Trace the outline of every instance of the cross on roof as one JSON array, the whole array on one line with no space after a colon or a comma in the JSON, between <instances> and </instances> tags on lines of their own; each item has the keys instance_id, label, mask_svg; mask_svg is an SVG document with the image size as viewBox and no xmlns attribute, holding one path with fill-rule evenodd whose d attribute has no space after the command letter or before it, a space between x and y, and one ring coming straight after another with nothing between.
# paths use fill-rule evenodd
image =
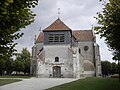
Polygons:
<instances>
[{"instance_id":1,"label":"cross on roof","mask_svg":"<svg viewBox=\"0 0 120 90\"><path fill-rule=\"evenodd\" d=\"M60 8L58 8L58 18L60 18Z\"/></svg>"}]
</instances>

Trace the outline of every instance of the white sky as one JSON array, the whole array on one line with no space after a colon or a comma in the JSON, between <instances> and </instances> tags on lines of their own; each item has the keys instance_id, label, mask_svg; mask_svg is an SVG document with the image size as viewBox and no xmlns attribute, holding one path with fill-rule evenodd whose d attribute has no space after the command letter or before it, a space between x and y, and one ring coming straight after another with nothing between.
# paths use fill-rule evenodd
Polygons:
<instances>
[{"instance_id":1,"label":"white sky","mask_svg":"<svg viewBox=\"0 0 120 90\"><path fill-rule=\"evenodd\" d=\"M101 2L98 1L100 0L39 0L39 4L33 9L33 12L36 13L35 22L27 27L27 28L21 31L24 32L24 36L17 40L18 44L16 47L19 53L22 49L23 48L27 47L31 53L31 49L34 44L34 38L36 34L38 37L40 26L42 29L43 30L45 28L58 18L58 8L60 8L60 19L69 27L73 30L87 30L92 28L92 24L94 27L97 23L97 21L93 18L98 15L96 13L100 11L102 11L102 6ZM112 61L112 57L111 52L109 52L107 47L102 38L101 40L97 34L97 42L99 45L100 46L101 60L108 60Z\"/></svg>"}]
</instances>

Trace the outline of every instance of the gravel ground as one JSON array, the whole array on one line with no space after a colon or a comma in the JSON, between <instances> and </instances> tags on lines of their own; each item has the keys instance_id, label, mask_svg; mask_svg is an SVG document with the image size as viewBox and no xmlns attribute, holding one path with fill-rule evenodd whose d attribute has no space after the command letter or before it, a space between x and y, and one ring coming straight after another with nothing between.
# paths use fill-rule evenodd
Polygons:
<instances>
[{"instance_id":1,"label":"gravel ground","mask_svg":"<svg viewBox=\"0 0 120 90\"><path fill-rule=\"evenodd\" d=\"M77 80L78 79L66 78L31 78L29 79L23 79L23 81L13 83L2 86L0 86L0 90L44 90L48 88L56 86L62 84L70 82Z\"/></svg>"}]
</instances>

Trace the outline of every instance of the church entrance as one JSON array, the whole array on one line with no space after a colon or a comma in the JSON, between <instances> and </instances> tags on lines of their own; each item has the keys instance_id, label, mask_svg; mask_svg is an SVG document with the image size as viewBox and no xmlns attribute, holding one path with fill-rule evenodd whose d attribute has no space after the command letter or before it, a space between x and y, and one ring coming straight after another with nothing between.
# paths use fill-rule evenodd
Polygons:
<instances>
[{"instance_id":1,"label":"church entrance","mask_svg":"<svg viewBox=\"0 0 120 90\"><path fill-rule=\"evenodd\" d=\"M61 77L61 67L59 66L54 66L53 69L53 77L56 77L57 78Z\"/></svg>"}]
</instances>

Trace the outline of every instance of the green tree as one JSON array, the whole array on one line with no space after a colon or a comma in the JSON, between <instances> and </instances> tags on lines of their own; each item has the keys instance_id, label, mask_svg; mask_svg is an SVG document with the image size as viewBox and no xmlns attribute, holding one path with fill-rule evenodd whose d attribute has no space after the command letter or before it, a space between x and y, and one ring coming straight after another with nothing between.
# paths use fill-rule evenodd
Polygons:
<instances>
[{"instance_id":1,"label":"green tree","mask_svg":"<svg viewBox=\"0 0 120 90\"><path fill-rule=\"evenodd\" d=\"M117 64L113 62L112 64L111 62L111 72L109 73L114 74L118 73L118 65Z\"/></svg>"},{"instance_id":2,"label":"green tree","mask_svg":"<svg viewBox=\"0 0 120 90\"><path fill-rule=\"evenodd\" d=\"M120 35L120 0L109 0L109 2L105 2L104 0L99 0L102 1L102 2L104 6L103 11L98 13L98 17L96 18L98 21L99 26L95 27L95 30L98 31L96 32L100 34L100 36L105 38L105 41L110 49L113 53L114 57L113 58L114 60L118 60L118 64L119 66L120 54L120 37L119 39ZM119 82L120 80L120 69L119 71Z\"/></svg>"},{"instance_id":3,"label":"green tree","mask_svg":"<svg viewBox=\"0 0 120 90\"><path fill-rule=\"evenodd\" d=\"M30 52L26 49L28 48L23 48L21 55L21 59L23 60L25 68L24 71L24 73L30 73L30 65L31 57Z\"/></svg>"},{"instance_id":4,"label":"green tree","mask_svg":"<svg viewBox=\"0 0 120 90\"><path fill-rule=\"evenodd\" d=\"M10 57L6 58L5 63L5 67L6 75L10 75L13 71L13 58L8 58Z\"/></svg>"},{"instance_id":5,"label":"green tree","mask_svg":"<svg viewBox=\"0 0 120 90\"><path fill-rule=\"evenodd\" d=\"M0 59L0 75L4 75L4 74L8 75L12 73L13 69L13 59L9 57L5 56L7 57L4 57L4 60ZM5 72L6 72L6 73L5 74Z\"/></svg>"},{"instance_id":6,"label":"green tree","mask_svg":"<svg viewBox=\"0 0 120 90\"><path fill-rule=\"evenodd\" d=\"M1 59L0 60L0 75L3 75L5 70L5 60Z\"/></svg>"},{"instance_id":7,"label":"green tree","mask_svg":"<svg viewBox=\"0 0 120 90\"><path fill-rule=\"evenodd\" d=\"M19 31L23 28L24 28L28 25L32 23L34 21L34 17L35 15L31 10L31 8L35 7L36 4L37 6L38 0L0 0L0 58L2 61L5 55L6 57L6 55L10 57L10 55L11 57L14 51L15 51L14 46L15 48L16 43L14 43L14 40L19 38L24 34L22 33L17 32Z\"/></svg>"},{"instance_id":8,"label":"green tree","mask_svg":"<svg viewBox=\"0 0 120 90\"><path fill-rule=\"evenodd\" d=\"M22 55L18 54L17 53L16 58L14 62L14 71L16 71L16 74L20 74L20 72L23 72L25 67L24 68L24 63L22 59L21 61L21 56Z\"/></svg>"},{"instance_id":9,"label":"green tree","mask_svg":"<svg viewBox=\"0 0 120 90\"><path fill-rule=\"evenodd\" d=\"M31 57L30 52L26 49L28 48L23 48L21 53L17 55L16 59L14 63L15 63L15 68L16 66L15 71L20 72L24 72L24 74L27 74L25 73L30 74L30 65Z\"/></svg>"},{"instance_id":10,"label":"green tree","mask_svg":"<svg viewBox=\"0 0 120 90\"><path fill-rule=\"evenodd\" d=\"M111 67L111 63L108 61L101 61L102 71L103 76L105 76L105 77L109 75L110 73Z\"/></svg>"}]
</instances>

